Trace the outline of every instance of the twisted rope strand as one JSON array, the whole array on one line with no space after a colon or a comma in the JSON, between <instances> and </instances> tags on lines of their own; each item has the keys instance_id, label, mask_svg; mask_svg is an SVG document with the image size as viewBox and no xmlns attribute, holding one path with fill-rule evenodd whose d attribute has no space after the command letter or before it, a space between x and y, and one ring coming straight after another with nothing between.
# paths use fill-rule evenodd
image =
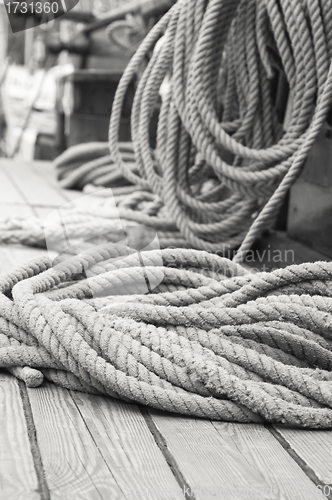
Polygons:
<instances>
[{"instance_id":1,"label":"twisted rope strand","mask_svg":"<svg viewBox=\"0 0 332 500\"><path fill-rule=\"evenodd\" d=\"M45 377L67 388L112 396L173 412L226 421L247 422L272 422L303 427L332 428L332 264L326 261L299 265L268 273L251 274L238 264L262 230L272 225L287 190L296 179L330 108L332 97L332 12L330 0L235 0L179 0L147 36L126 68L115 95L109 133L111 152L104 143L80 146L63 154L56 163L59 180L65 187L84 187L93 192L100 185L111 186L117 209L100 193L87 212L78 206L61 210L62 219L73 238L73 247L63 249L61 229L54 226L47 239L44 224L39 220L9 219L0 223L0 241L54 246L64 253L53 262L46 258L35 261L0 278L0 365L35 387ZM118 131L126 90L161 37L137 86L132 112L132 144L118 144ZM282 69L289 84L292 104L286 132L279 122L269 82ZM125 242L142 224L157 231L162 251L143 244L138 252ZM151 148L150 131L153 113L165 80L170 81L162 100L157 129L156 148ZM239 249L233 262L214 253Z\"/></svg>"},{"instance_id":2,"label":"twisted rope strand","mask_svg":"<svg viewBox=\"0 0 332 500\"><path fill-rule=\"evenodd\" d=\"M66 387L119 397L169 411L228 421L253 422L269 421L301 426L328 428L332 426L331 296L315 295L315 287L322 281L330 290L332 286L332 265L325 262L292 266L284 276L282 271L252 274L227 259L193 250L161 250L162 263L156 259L157 251L143 252L151 270L166 271L161 280L185 287L187 291L156 292L145 295L119 296L119 282L126 283L134 257L125 247L110 244L70 258L53 266L49 260L36 261L1 278L1 324L6 325L0 338L0 365L6 367L29 366L38 371L39 383L46 377ZM296 295L279 294L285 283L295 286L315 282L310 295L303 295L300 289ZM106 280L113 288L107 288L108 297L101 297L99 306L94 301L95 282ZM204 262L211 267L217 263L223 271L208 279L202 271ZM184 264L182 270L165 267L175 257ZM170 305L179 294L185 294L180 305ZM81 274L84 268L86 276L94 268L92 282ZM196 264L196 273L189 270ZM167 306L158 304L167 299ZM197 300L190 300L198 292Z\"/></svg>"}]
</instances>

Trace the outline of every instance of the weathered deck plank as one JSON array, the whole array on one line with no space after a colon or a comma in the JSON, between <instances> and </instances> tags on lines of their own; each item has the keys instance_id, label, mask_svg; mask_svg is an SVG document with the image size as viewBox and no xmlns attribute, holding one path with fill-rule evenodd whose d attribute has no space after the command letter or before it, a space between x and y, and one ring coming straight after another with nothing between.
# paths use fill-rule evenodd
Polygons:
<instances>
[{"instance_id":1,"label":"weathered deck plank","mask_svg":"<svg viewBox=\"0 0 332 500\"><path fill-rule=\"evenodd\" d=\"M40 388L28 390L42 460L51 500L79 499L144 499L149 498L146 492L155 489L156 494L151 497L157 500L170 498L165 492L172 490L176 493L171 498L182 499L181 491L137 407L100 397L79 393L73 393L48 383Z\"/></svg>"},{"instance_id":2,"label":"weathered deck plank","mask_svg":"<svg viewBox=\"0 0 332 500\"><path fill-rule=\"evenodd\" d=\"M290 447L311 470L318 479L320 488L325 489L326 496L332 496L332 456L331 452L332 442L332 430L321 430L285 429L280 426L275 426L276 431L283 437Z\"/></svg>"},{"instance_id":3,"label":"weathered deck plank","mask_svg":"<svg viewBox=\"0 0 332 500\"><path fill-rule=\"evenodd\" d=\"M0 164L2 168L0 168L0 184L1 188L0 203L3 204L19 204L24 205L25 201L21 193L17 189L11 178L7 173L4 167L1 159Z\"/></svg>"},{"instance_id":4,"label":"weathered deck plank","mask_svg":"<svg viewBox=\"0 0 332 500\"><path fill-rule=\"evenodd\" d=\"M62 189L60 188L56 178L56 174L54 166L49 162L45 162L40 161L34 162L29 164L29 168L33 169L39 176L43 178L45 182L58 191L60 191L61 195L67 200L72 200L82 196L82 192L77 190L67 189Z\"/></svg>"},{"instance_id":5,"label":"weathered deck plank","mask_svg":"<svg viewBox=\"0 0 332 500\"><path fill-rule=\"evenodd\" d=\"M36 215L33 209L30 207L24 204L10 204L8 203L4 204L0 202L0 218L21 217L35 217Z\"/></svg>"},{"instance_id":6,"label":"weathered deck plank","mask_svg":"<svg viewBox=\"0 0 332 500\"><path fill-rule=\"evenodd\" d=\"M235 424L220 422L211 422L164 414L154 411L150 411L154 423L165 440L166 445L176 462L188 486L184 490L189 498L194 495L197 500L208 500L218 498L226 500L234 500L240 498L246 498L282 500L292 500L296 497L300 500L322 500L324 496L273 436L264 426L248 424Z\"/></svg>"},{"instance_id":7,"label":"weathered deck plank","mask_svg":"<svg viewBox=\"0 0 332 500\"><path fill-rule=\"evenodd\" d=\"M106 500L110 498L118 499L122 498L122 493L111 474L98 450L75 405L68 391L48 384L37 389L28 390L29 397L36 429L38 443L40 451L51 500L70 500L101 499Z\"/></svg>"},{"instance_id":8,"label":"weathered deck plank","mask_svg":"<svg viewBox=\"0 0 332 500\"><path fill-rule=\"evenodd\" d=\"M66 200L61 191L50 184L32 168L30 163L19 161L1 160L1 166L16 187L18 191L27 204L31 206L54 206L56 207L62 205Z\"/></svg>"},{"instance_id":9,"label":"weathered deck plank","mask_svg":"<svg viewBox=\"0 0 332 500\"><path fill-rule=\"evenodd\" d=\"M138 407L106 398L71 392L48 383L39 389L27 389L22 401L18 383L15 378L0 371L0 500L27 500L134 499L168 500L184 498L197 500L254 498L261 500L314 500L332 498L332 489L323 488L332 484L332 461L329 450L332 443L332 431L291 430L275 426L271 433L265 426L232 424L197 420L150 410L141 411ZM0 216L36 215L43 218L59 206L82 195L79 191L61 191L56 183L52 165L44 162L24 163L0 159L0 179L3 193L0 197ZM6 272L32 259L47 254L45 250L2 245L0 249L0 273ZM35 427L37 440L27 433L27 411L30 411L30 425ZM36 446L39 462L31 451L31 447Z\"/></svg>"},{"instance_id":10,"label":"weathered deck plank","mask_svg":"<svg viewBox=\"0 0 332 500\"><path fill-rule=\"evenodd\" d=\"M48 255L46 250L36 248L32 248L26 247L19 245L0 245L0 274L6 273L34 259L42 257Z\"/></svg>"},{"instance_id":11,"label":"weathered deck plank","mask_svg":"<svg viewBox=\"0 0 332 500\"><path fill-rule=\"evenodd\" d=\"M170 499L183 499L183 494L154 439L141 412L137 406L112 399L79 393L72 393L73 398L89 431L105 461L128 500L134 498L143 500L150 498L157 500Z\"/></svg>"},{"instance_id":12,"label":"weathered deck plank","mask_svg":"<svg viewBox=\"0 0 332 500\"><path fill-rule=\"evenodd\" d=\"M183 498L181 490L147 426L139 409L135 406L105 398L79 393L73 393L51 384L47 384L41 388L28 390L39 450L43 466L39 473L44 474L51 500L80 499L143 499L148 498L147 492L154 491L153 498L157 500L168 499L167 492L174 490L173 498L179 500ZM0 249L1 271L6 272L36 257L45 255L47 251L27 247L2 245ZM17 385L16 380L8 375L7 378ZM21 400L18 392L17 398Z\"/></svg>"},{"instance_id":13,"label":"weathered deck plank","mask_svg":"<svg viewBox=\"0 0 332 500\"><path fill-rule=\"evenodd\" d=\"M38 491L38 482L31 451L21 397L17 380L5 372L0 371L0 444L0 498L4 500L40 500L41 497Z\"/></svg>"}]
</instances>

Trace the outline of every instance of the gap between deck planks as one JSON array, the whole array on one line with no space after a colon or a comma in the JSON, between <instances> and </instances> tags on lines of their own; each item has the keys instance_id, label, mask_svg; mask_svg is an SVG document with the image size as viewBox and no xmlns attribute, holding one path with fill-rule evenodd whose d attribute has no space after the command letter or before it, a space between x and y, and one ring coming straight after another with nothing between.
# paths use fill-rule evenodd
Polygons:
<instances>
[{"instance_id":1,"label":"gap between deck planks","mask_svg":"<svg viewBox=\"0 0 332 500\"><path fill-rule=\"evenodd\" d=\"M249 498L270 499L314 499L324 498L294 460L264 426L212 422L171 415L151 410L143 412L144 418L136 405L130 405L106 398L71 392L49 384L39 389L27 389L37 437L42 470L37 472L45 475L49 496L38 497L33 487L30 492L24 491L24 498L77 499L141 498L162 499L192 498L207 500L211 498L236 499L246 494ZM328 460L329 440L325 445L326 456L324 461L318 459L325 435L331 441L331 432L286 430L277 428L289 443L298 441L296 451L321 480L322 487L327 483L330 460ZM22 408L9 420L6 415L0 420L2 433L9 421L11 434L22 434ZM6 255L7 269L27 260L31 251L27 248L16 248L14 261L10 261L10 253ZM22 405L16 388L13 396L8 396L8 379L4 389L9 403L3 407ZM23 460L27 464L33 461L26 445L20 452L28 456ZM8 455L15 457L17 445L15 441ZM21 476L16 484L26 484L21 470L17 468ZM16 383L15 378L10 377L11 394ZM173 472L180 483L176 482L166 462L173 466ZM31 483L37 475L31 470ZM34 250L34 255L45 253L41 250ZM315 457L310 456L312 448L316 449ZM16 492L12 499L20 498ZM155 444L151 430L160 449ZM5 498L11 498L7 491Z\"/></svg>"},{"instance_id":2,"label":"gap between deck planks","mask_svg":"<svg viewBox=\"0 0 332 500\"><path fill-rule=\"evenodd\" d=\"M28 389L46 480L52 500L73 499L129 499L136 498L142 500L149 498L167 498L182 499L181 490L154 439L141 413L136 405L132 405L102 397L71 392L50 384L46 384L38 390ZM158 484L163 495L153 495ZM173 492L171 497L165 495L168 490Z\"/></svg>"},{"instance_id":3,"label":"gap between deck planks","mask_svg":"<svg viewBox=\"0 0 332 500\"><path fill-rule=\"evenodd\" d=\"M147 409L106 398L71 392L48 383L38 389L26 389L11 376L0 371L0 443L5 445L0 447L0 500L35 499L118 499L149 498L155 500L188 498L197 500L250 498L283 500L297 498L301 500L332 498L329 486L332 482L332 461L329 450L332 443L332 431L314 431L214 422L187 418ZM22 164L0 161L0 179L7 190L1 207L16 207L22 214L44 214L80 194L60 190L55 184L50 165L43 162L28 164L25 168L34 174L24 173L25 183L21 179ZM0 246L0 271L4 272L39 255L44 255L46 251L16 246ZM27 425L33 426L33 432L27 433Z\"/></svg>"},{"instance_id":4,"label":"gap between deck planks","mask_svg":"<svg viewBox=\"0 0 332 500\"><path fill-rule=\"evenodd\" d=\"M131 405L107 398L72 392L52 384L46 384L38 389L24 389L29 401L21 400L17 381L9 375L1 373L0 384L0 442L6 444L7 454L11 459L10 463L0 462L0 499L12 500L21 499L80 500L149 498L160 499L174 498L178 500L183 498L182 491L148 427L140 410L135 404ZM38 255L46 254L43 250L15 247L11 254L12 247L0 246L0 261L4 263L6 272ZM27 472L16 464L17 442L5 437L12 434L19 436L23 434L23 442L18 459L23 455L25 464L30 464L29 482L26 481ZM36 433L38 450L30 450L28 444L27 425L30 429L30 435ZM36 486L36 476L45 478L46 491L40 483ZM8 419L8 407L20 407L17 411L11 413ZM30 444L33 449L36 443L30 438Z\"/></svg>"},{"instance_id":5,"label":"gap between deck planks","mask_svg":"<svg viewBox=\"0 0 332 500\"><path fill-rule=\"evenodd\" d=\"M54 168L50 162L27 162L20 160L14 160L0 159L0 216L5 217L30 215L44 218L57 208L66 203L82 196L82 193L72 190L64 190L60 189L55 178Z\"/></svg>"},{"instance_id":6,"label":"gap between deck planks","mask_svg":"<svg viewBox=\"0 0 332 500\"><path fill-rule=\"evenodd\" d=\"M31 451L22 401L17 380L5 372L0 371L0 441L1 445L0 450L0 498L3 500L40 500L40 495L38 492L38 482Z\"/></svg>"}]
</instances>

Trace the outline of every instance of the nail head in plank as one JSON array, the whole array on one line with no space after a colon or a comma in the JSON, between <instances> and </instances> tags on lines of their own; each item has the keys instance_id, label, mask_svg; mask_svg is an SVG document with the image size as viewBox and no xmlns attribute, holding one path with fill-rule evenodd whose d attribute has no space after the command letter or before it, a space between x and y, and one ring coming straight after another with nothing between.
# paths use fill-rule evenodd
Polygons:
<instances>
[{"instance_id":1,"label":"nail head in plank","mask_svg":"<svg viewBox=\"0 0 332 500\"><path fill-rule=\"evenodd\" d=\"M250 498L281 500L293 500L295 493L298 500L322 500L324 496L266 428L256 424L237 424L222 422L213 422L163 414L154 410L150 413L155 424L166 442L168 448L184 477L190 489L185 492L189 495L194 495L197 500L208 500L218 498L225 500L234 500L246 495Z\"/></svg>"},{"instance_id":2,"label":"nail head in plank","mask_svg":"<svg viewBox=\"0 0 332 500\"><path fill-rule=\"evenodd\" d=\"M40 495L38 492L38 483L29 441L24 413L17 380L8 374L0 370L0 441L1 445L0 450L0 498L7 500L40 500Z\"/></svg>"}]
</instances>

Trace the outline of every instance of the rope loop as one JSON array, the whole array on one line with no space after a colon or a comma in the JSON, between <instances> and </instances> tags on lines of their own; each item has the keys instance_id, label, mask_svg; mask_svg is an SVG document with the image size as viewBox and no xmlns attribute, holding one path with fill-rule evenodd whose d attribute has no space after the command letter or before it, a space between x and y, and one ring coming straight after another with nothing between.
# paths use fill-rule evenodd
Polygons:
<instances>
[{"instance_id":1,"label":"rope loop","mask_svg":"<svg viewBox=\"0 0 332 500\"><path fill-rule=\"evenodd\" d=\"M286 192L299 175L309 151L325 119L331 104L331 1L257 0L179 0L150 33L142 44L126 69L115 96L109 131L110 150L115 163L129 181L154 192L160 198L182 235L191 247L212 251L236 249L243 242L240 254L244 254L258 235L273 224ZM148 53L162 36L139 82L132 111L132 137L138 172L133 173L123 160L118 141L118 133L122 107L129 84L141 70ZM272 90L273 82L280 72L284 74L288 84L291 101L288 111L286 131L279 120L277 105ZM156 149L151 148L150 133L154 109L162 92L162 98L158 124Z\"/></svg>"}]
</instances>

